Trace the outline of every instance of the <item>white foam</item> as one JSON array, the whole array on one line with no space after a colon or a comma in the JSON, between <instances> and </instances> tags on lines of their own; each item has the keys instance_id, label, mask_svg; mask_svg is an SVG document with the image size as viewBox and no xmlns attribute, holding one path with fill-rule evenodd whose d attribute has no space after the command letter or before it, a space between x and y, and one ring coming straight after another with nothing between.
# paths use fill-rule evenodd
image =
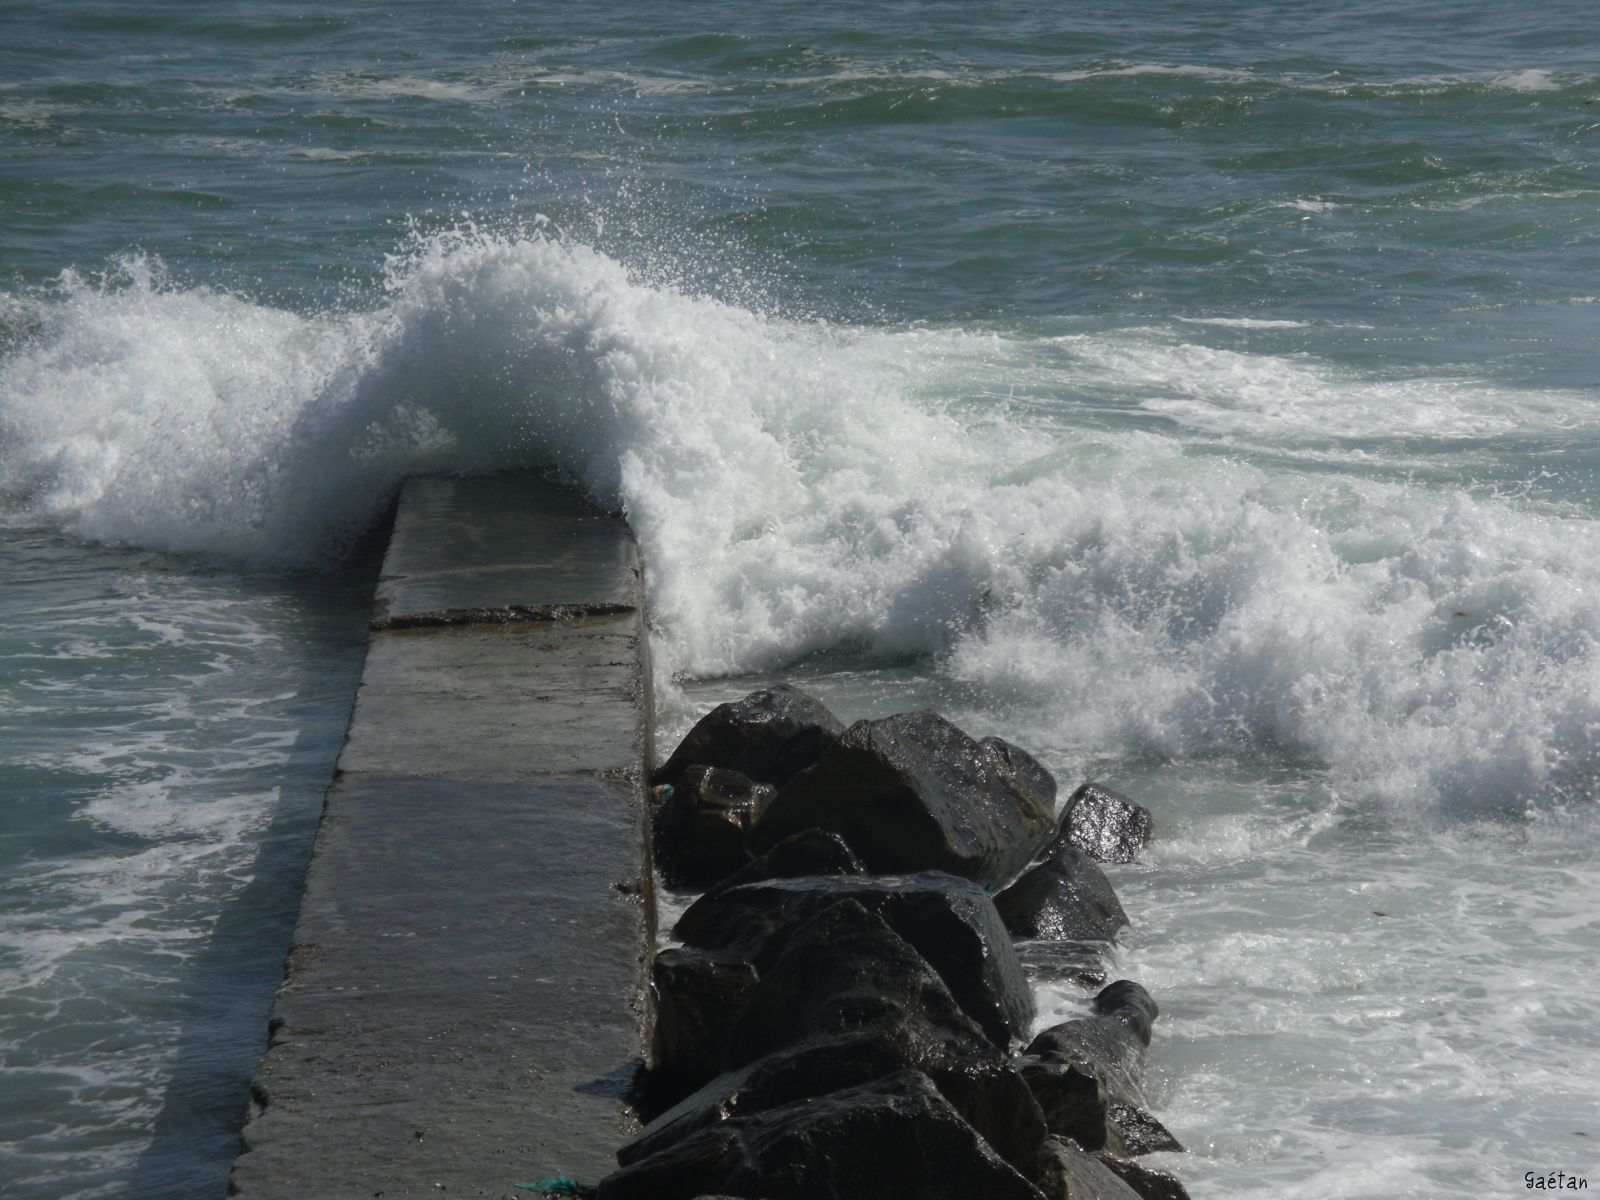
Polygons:
<instances>
[{"instance_id":1,"label":"white foam","mask_svg":"<svg viewBox=\"0 0 1600 1200\"><path fill-rule=\"evenodd\" d=\"M1587 1166L1577 1133L1590 1133L1598 1060L1586 1032L1600 1013L1584 975L1593 952L1598 877L1590 866L1596 829L1591 818L1543 846L1503 830L1466 829L1417 842L1373 828L1367 837L1344 835L1306 851L1263 846L1253 860L1150 869L1117 879L1127 905L1144 914L1116 967L1163 998L1149 1084L1161 1116L1193 1152L1183 1160L1185 1182L1227 1194L1367 1197L1424 1196L1519 1187L1528 1145L1576 1155L1567 1168ZM1200 805L1168 814L1188 842L1203 844L1214 819Z\"/></svg>"},{"instance_id":2,"label":"white foam","mask_svg":"<svg viewBox=\"0 0 1600 1200\"><path fill-rule=\"evenodd\" d=\"M1247 70L1208 67L1190 64L1137 63L1111 67L1101 67L1052 73L1046 77L1059 82L1075 82L1107 78L1134 78L1150 76L1183 77L1225 82L1260 81L1261 77Z\"/></svg>"},{"instance_id":3,"label":"white foam","mask_svg":"<svg viewBox=\"0 0 1600 1200\"><path fill-rule=\"evenodd\" d=\"M1495 76L1492 81L1496 86L1515 91L1530 92L1542 92L1559 90L1561 85L1548 69L1529 69L1505 72Z\"/></svg>"},{"instance_id":4,"label":"white foam","mask_svg":"<svg viewBox=\"0 0 1600 1200\"><path fill-rule=\"evenodd\" d=\"M1357 439L1443 438L1488 442L1513 434L1536 436L1600 429L1600 418L1589 394L1573 391L1493 388L1473 379L1364 377L1306 356L1253 354L1149 336L1072 336L1060 340L1078 356L1088 378L1144 395L1141 405L1194 429L1213 433L1244 434L1274 440L1339 437Z\"/></svg>"},{"instance_id":5,"label":"white foam","mask_svg":"<svg viewBox=\"0 0 1600 1200\"><path fill-rule=\"evenodd\" d=\"M2 100L0 104L0 123L17 130L36 133L51 131L57 127L59 115L70 110L63 107L30 100Z\"/></svg>"},{"instance_id":6,"label":"white foam","mask_svg":"<svg viewBox=\"0 0 1600 1200\"><path fill-rule=\"evenodd\" d=\"M508 89L508 85L475 79L455 79L410 75L384 77L362 72L325 77L312 83L307 90L323 95L378 100L413 99L450 103L485 104L499 99Z\"/></svg>"},{"instance_id":7,"label":"white foam","mask_svg":"<svg viewBox=\"0 0 1600 1200\"><path fill-rule=\"evenodd\" d=\"M1254 329L1295 329L1308 327L1305 322L1295 320L1239 317L1208 317L1204 318L1179 318L1187 323L1229 328Z\"/></svg>"},{"instance_id":8,"label":"white foam","mask_svg":"<svg viewBox=\"0 0 1600 1200\"><path fill-rule=\"evenodd\" d=\"M1197 432L1282 446L1305 440L1527 436L1594 429L1589 402L1560 392L1512 393L1469 381L1364 379L1303 356L1252 355L1177 342L1159 330L1039 340L955 331L858 329L777 319L644 283L590 248L541 236L489 236L469 229L423 239L392 263L386 300L371 311L303 317L205 288L174 288L137 260L116 287L66 278L59 301L39 309L45 332L0 364L0 489L13 516L51 520L82 536L280 563L309 563L341 547L407 472L555 465L628 514L645 550L660 678L755 671L842 644L886 655L931 654L1035 742L1071 757L1095 753L1289 752L1328 763L1335 786L1410 810L1511 808L1595 795L1600 758L1600 530L1515 500L1322 471L1303 476L1190 453ZM1131 398L1180 425L1175 436L1076 427L1084 396L1105 398L1095 413L1127 413Z\"/></svg>"}]
</instances>

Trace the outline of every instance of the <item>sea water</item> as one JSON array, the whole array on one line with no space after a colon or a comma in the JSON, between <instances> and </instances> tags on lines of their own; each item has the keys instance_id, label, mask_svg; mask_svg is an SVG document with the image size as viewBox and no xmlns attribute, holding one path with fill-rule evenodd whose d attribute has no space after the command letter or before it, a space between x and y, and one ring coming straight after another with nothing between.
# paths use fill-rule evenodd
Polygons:
<instances>
[{"instance_id":1,"label":"sea water","mask_svg":"<svg viewBox=\"0 0 1600 1200\"><path fill-rule=\"evenodd\" d=\"M102 3L7 7L0 84L0 1180L16 1197L221 1195L317 812L355 687L374 563L356 542L407 472L543 468L629 516L645 555L663 746L708 705L779 677L813 688L847 720L927 705L1040 754L1067 788L1095 777L1154 809L1158 838L1141 863L1112 871L1134 923L1111 966L1159 997L1150 1099L1189 1153L1159 1158L1201 1197L1426 1197L1522 1193L1528 1171L1600 1176L1600 874L1594 865L1600 768L1600 74L1588 5L1475 0L1375 3L870 4ZM1042 1020L1076 1011L1079 993L1043 983Z\"/></svg>"}]
</instances>

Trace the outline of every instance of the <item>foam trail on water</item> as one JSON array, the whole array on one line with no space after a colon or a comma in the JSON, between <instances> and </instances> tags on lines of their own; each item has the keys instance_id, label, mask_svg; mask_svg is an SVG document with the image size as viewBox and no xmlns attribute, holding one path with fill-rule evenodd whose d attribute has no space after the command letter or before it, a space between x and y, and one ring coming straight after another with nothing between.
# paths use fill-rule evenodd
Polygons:
<instances>
[{"instance_id":1,"label":"foam trail on water","mask_svg":"<svg viewBox=\"0 0 1600 1200\"><path fill-rule=\"evenodd\" d=\"M300 316L206 288L173 288L136 260L113 286L66 277L58 300L9 305L7 323L33 327L0 364L0 490L12 520L49 520L80 536L280 564L312 564L347 542L407 472L558 467L603 503L625 509L645 548L661 678L766 670L814 650L851 645L879 655L933 655L1025 736L1053 753L1284 754L1326 762L1335 786L1412 807L1504 812L1594 796L1600 765L1600 533L1592 522L1403 480L1276 471L1192 450L1214 428L1269 441L1309 426L1357 432L1381 409L1407 437L1493 415L1498 433L1537 437L1581 423L1572 397L1352 378L1309 360L1175 346L1169 333L1010 337L957 330L870 330L780 319L641 282L616 261L572 241L463 230L422 239L391 264L385 300L368 312ZM1129 412L1162 407L1199 431L1161 433L1075 421L1085 394L1103 395L1122 379ZM1026 409L992 401L1018 389L1036 398Z\"/></svg>"}]
</instances>

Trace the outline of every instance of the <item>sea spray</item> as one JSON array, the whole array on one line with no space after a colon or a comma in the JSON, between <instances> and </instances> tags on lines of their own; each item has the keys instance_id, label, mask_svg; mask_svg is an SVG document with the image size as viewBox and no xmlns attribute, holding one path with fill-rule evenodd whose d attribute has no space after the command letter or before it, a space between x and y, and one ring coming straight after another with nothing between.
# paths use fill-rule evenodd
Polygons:
<instances>
[{"instance_id":1,"label":"sea spray","mask_svg":"<svg viewBox=\"0 0 1600 1200\"><path fill-rule=\"evenodd\" d=\"M598 504L626 511L644 546L661 679L741 674L844 646L880 659L929 656L1059 754L1290 755L1322 763L1345 794L1382 797L1415 816L1444 803L1459 814L1510 813L1595 797L1600 721L1600 540L1594 523L1527 501L1384 474L1271 473L1250 454L1133 419L1121 424L1074 412L1074 395L1141 361L1200 398L1282 391L1316 407L1331 432L1383 403L1437 408L1439 397L1272 355L1181 355L1168 336L1134 331L1099 336L853 327L789 320L638 281L619 261L541 230L512 235L464 228L420 237L389 262L384 301L370 310L302 316L211 288L174 286L148 260L129 259L111 282L64 276L58 299L32 304L35 331L0 364L0 484L12 519L48 520L79 536L272 564L314 565L340 553L406 473L542 466L583 485ZM1486 397L1501 434L1565 430L1575 408L1561 393L1518 408L1509 392L1462 385L1449 395ZM1281 406L1233 403L1229 419L1259 438L1281 434ZM1024 402L977 403L1003 388ZM1397 444L1419 429L1402 419Z\"/></svg>"}]
</instances>

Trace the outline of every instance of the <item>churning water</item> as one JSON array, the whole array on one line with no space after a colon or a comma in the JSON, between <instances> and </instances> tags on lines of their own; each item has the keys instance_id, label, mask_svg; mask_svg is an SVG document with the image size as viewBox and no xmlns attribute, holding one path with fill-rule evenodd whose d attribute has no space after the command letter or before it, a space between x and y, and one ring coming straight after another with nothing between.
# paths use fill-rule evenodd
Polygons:
<instances>
[{"instance_id":1,"label":"churning water","mask_svg":"<svg viewBox=\"0 0 1600 1200\"><path fill-rule=\"evenodd\" d=\"M1132 3L1009 9L964 5L351 4L81 4L10 10L0 62L0 783L0 1057L0 1172L18 1197L220 1195L305 856L358 671L372 556L348 551L407 472L556 470L629 515L646 555L664 745L705 705L780 675L815 689L847 719L927 704L1036 750L1070 787L1088 774L1131 793L1157 811L1157 846L1114 877L1136 922L1115 966L1160 999L1153 1102L1191 1153L1170 1163L1200 1196L1373 1198L1510 1194L1531 1170L1600 1175L1600 1005L1590 985L1600 946L1600 496L1600 76L1586 4L1455 0L1410 6Z\"/></svg>"}]
</instances>

